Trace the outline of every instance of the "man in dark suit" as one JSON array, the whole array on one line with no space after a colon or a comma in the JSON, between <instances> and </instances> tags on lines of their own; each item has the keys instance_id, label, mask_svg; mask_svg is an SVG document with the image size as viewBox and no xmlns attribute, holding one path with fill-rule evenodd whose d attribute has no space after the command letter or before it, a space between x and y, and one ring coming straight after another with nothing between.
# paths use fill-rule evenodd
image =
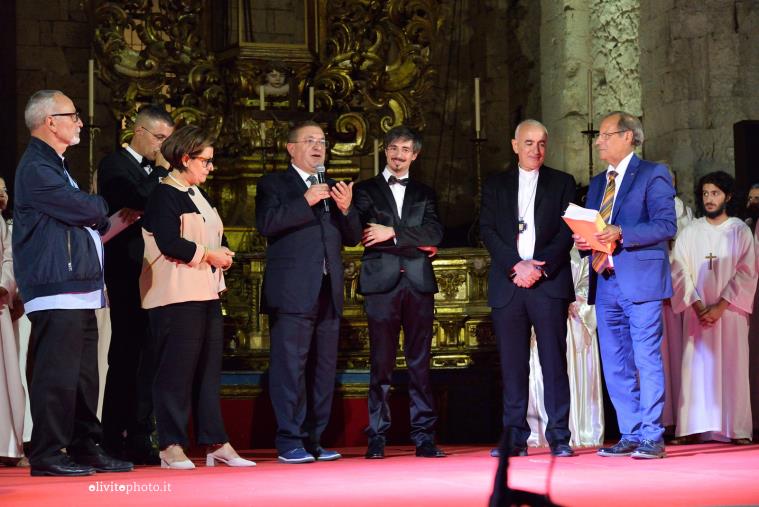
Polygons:
<instances>
[{"instance_id":1,"label":"man in dark suit","mask_svg":"<svg viewBox=\"0 0 759 507\"><path fill-rule=\"evenodd\" d=\"M108 369L104 396L102 416L105 447L115 454L121 455L138 464L159 464L158 456L151 443L150 436L153 431L151 389L155 368L149 330L147 312L142 309L138 281L142 267L144 244L141 231L141 223L139 219L105 244L105 278L110 303L111 339L108 355ZM141 216L149 195L167 171L156 162L162 142L174 131L173 118L163 109L152 105L141 110L136 117L133 136L129 145L107 156L101 161L98 171L98 191L106 200L112 213L118 212L135 217Z\"/></svg>"},{"instance_id":2,"label":"man in dark suit","mask_svg":"<svg viewBox=\"0 0 759 507\"><path fill-rule=\"evenodd\" d=\"M534 120L525 120L517 126L511 146L518 157L518 167L492 176L483 184L480 223L482 239L491 256L488 297L499 351L503 385L503 448L512 456L526 456L530 429L527 422L529 366L531 327L535 329L544 385L544 401L548 418L546 436L553 456L566 457L575 455L569 444L570 437L569 422L570 394L567 372L566 345L568 305L575 299L570 264L571 232L562 219L562 214L574 197L575 183L573 176L543 165L547 141L547 131L542 124ZM497 457L500 451L495 449L490 453Z\"/></svg>"},{"instance_id":3,"label":"man in dark suit","mask_svg":"<svg viewBox=\"0 0 759 507\"><path fill-rule=\"evenodd\" d=\"M267 174L258 182L256 200L256 227L268 240L263 286L262 311L269 315L271 349L270 354L269 389L277 424L276 445L281 463L304 463L336 460L342 456L338 453L321 447L320 438L329 420L335 380L340 317L343 309L343 266L341 256L341 245L355 245L360 241L361 231L358 213L351 205L353 183L318 183L317 168L323 166L328 145L321 127L315 122L305 122L290 130L287 147L292 162L286 171Z\"/></svg>"},{"instance_id":4,"label":"man in dark suit","mask_svg":"<svg viewBox=\"0 0 759 507\"><path fill-rule=\"evenodd\" d=\"M381 174L356 186L355 206L359 210L364 231L363 242L365 247L359 280L359 292L364 295L370 339L370 355L371 365L368 401L369 425L366 430L370 440L365 458L384 458L385 436L392 422L388 402L401 326L404 332L404 353L408 367L410 406L411 437L416 446L416 455L422 457L444 457L445 453L434 444L434 426L437 419L430 380L431 343L434 312L434 295L438 290L430 258L443 237L443 228L438 218L435 194L431 188L409 177L410 166L421 150L422 140L419 134L405 126L397 126L388 131L384 138L387 166Z\"/></svg>"},{"instance_id":5,"label":"man in dark suit","mask_svg":"<svg viewBox=\"0 0 759 507\"><path fill-rule=\"evenodd\" d=\"M622 439L614 446L597 450L600 456L630 456L643 459L666 457L663 442L664 373L661 353L662 327L662 300L672 296L668 243L677 231L674 201L675 191L666 166L640 159L634 153L634 148L643 144L644 136L640 120L628 113L617 111L607 115L602 119L596 144L601 159L608 163L608 169L590 181L586 207L598 210L608 225L597 237L601 242L614 244L611 256L593 250L588 302L596 305L600 350L606 385L617 414ZM588 253L591 245L575 234L575 242L580 250Z\"/></svg>"}]
</instances>

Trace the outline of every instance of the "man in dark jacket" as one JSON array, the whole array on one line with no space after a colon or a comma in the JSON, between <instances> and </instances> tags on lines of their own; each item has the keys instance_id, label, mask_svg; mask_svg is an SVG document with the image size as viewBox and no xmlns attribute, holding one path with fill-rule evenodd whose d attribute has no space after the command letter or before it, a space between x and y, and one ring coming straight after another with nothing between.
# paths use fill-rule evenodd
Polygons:
<instances>
[{"instance_id":1,"label":"man in dark jacket","mask_svg":"<svg viewBox=\"0 0 759 507\"><path fill-rule=\"evenodd\" d=\"M121 455L137 464L160 464L158 454L151 444L150 436L154 428L152 420L153 407L151 391L155 368L155 355L149 335L147 311L142 309L139 285L144 249L142 234L142 221L136 221L105 245L105 279L108 293L112 333L108 356L108 369L102 410L103 445L112 455ZM120 211L138 216L144 212L147 199L162 177L169 173L156 163L163 141L173 133L174 125L171 116L162 108L150 106L141 110L136 117L133 137L128 146L120 149L102 159L98 171L98 191L105 199L112 214Z\"/></svg>"},{"instance_id":2,"label":"man in dark jacket","mask_svg":"<svg viewBox=\"0 0 759 507\"><path fill-rule=\"evenodd\" d=\"M13 240L14 254L19 261L14 267L17 281L28 316L32 324L29 357L33 364L30 393L33 428L30 450L31 475L90 475L97 471L131 471L132 463L111 458L100 448L101 428L96 412L98 392L97 344L98 334L95 310L104 306L101 234L109 228L107 205L102 198L79 190L69 172L63 154L68 147L79 143L82 122L72 101L60 91L42 90L32 95L25 109L25 122L32 136L16 171Z\"/></svg>"}]
</instances>

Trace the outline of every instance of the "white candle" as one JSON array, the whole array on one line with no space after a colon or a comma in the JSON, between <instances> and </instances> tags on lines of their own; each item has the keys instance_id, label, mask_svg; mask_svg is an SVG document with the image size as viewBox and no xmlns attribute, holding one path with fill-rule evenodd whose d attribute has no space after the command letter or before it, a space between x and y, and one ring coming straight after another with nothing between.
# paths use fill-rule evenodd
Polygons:
<instances>
[{"instance_id":1,"label":"white candle","mask_svg":"<svg viewBox=\"0 0 759 507\"><path fill-rule=\"evenodd\" d=\"M375 138L373 142L373 153L374 173L375 175L379 174L379 140Z\"/></svg>"},{"instance_id":2,"label":"white candle","mask_svg":"<svg viewBox=\"0 0 759 507\"><path fill-rule=\"evenodd\" d=\"M260 111L264 111L265 109L265 93L264 86L263 84L259 86L259 103L260 101L259 107Z\"/></svg>"},{"instance_id":3,"label":"white candle","mask_svg":"<svg viewBox=\"0 0 759 507\"><path fill-rule=\"evenodd\" d=\"M592 94L592 88L593 84L592 79L592 70L588 68L588 124L591 125L593 121L593 115Z\"/></svg>"},{"instance_id":4,"label":"white candle","mask_svg":"<svg viewBox=\"0 0 759 507\"><path fill-rule=\"evenodd\" d=\"M260 125L260 135L262 143L262 145L265 145L266 139L266 127L265 123L262 122Z\"/></svg>"},{"instance_id":5,"label":"white candle","mask_svg":"<svg viewBox=\"0 0 759 507\"><path fill-rule=\"evenodd\" d=\"M310 86L308 90L308 112L313 114L314 110L314 87Z\"/></svg>"},{"instance_id":6,"label":"white candle","mask_svg":"<svg viewBox=\"0 0 759 507\"><path fill-rule=\"evenodd\" d=\"M88 115L91 122L94 118L94 60L89 58L88 65Z\"/></svg>"},{"instance_id":7,"label":"white candle","mask_svg":"<svg viewBox=\"0 0 759 507\"><path fill-rule=\"evenodd\" d=\"M475 77L474 82L474 91L475 113L475 130L478 135L481 130L481 123L480 100L480 79Z\"/></svg>"}]
</instances>

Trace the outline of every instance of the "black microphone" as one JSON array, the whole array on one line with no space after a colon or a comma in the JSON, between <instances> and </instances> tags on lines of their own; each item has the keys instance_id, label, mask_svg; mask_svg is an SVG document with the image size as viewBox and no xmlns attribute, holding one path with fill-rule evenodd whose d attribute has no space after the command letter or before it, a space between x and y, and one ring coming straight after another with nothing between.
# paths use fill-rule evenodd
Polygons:
<instances>
[{"instance_id":1,"label":"black microphone","mask_svg":"<svg viewBox=\"0 0 759 507\"><path fill-rule=\"evenodd\" d=\"M316 171L317 181L320 184L327 184L326 175L326 170L325 165L321 164L316 167ZM328 199L324 199L323 202L326 213L330 211Z\"/></svg>"}]
</instances>

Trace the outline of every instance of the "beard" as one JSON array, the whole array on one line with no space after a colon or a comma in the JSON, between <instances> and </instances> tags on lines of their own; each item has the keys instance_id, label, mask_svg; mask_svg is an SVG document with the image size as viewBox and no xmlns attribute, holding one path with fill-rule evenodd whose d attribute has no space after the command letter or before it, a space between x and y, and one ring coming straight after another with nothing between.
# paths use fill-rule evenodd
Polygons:
<instances>
[{"instance_id":1,"label":"beard","mask_svg":"<svg viewBox=\"0 0 759 507\"><path fill-rule=\"evenodd\" d=\"M705 215L707 218L714 219L720 216L725 212L727 203L723 203L713 211L711 211L705 210Z\"/></svg>"},{"instance_id":2,"label":"beard","mask_svg":"<svg viewBox=\"0 0 759 507\"><path fill-rule=\"evenodd\" d=\"M81 139L79 134L75 134L69 142L69 146L74 146L80 143Z\"/></svg>"}]
</instances>

